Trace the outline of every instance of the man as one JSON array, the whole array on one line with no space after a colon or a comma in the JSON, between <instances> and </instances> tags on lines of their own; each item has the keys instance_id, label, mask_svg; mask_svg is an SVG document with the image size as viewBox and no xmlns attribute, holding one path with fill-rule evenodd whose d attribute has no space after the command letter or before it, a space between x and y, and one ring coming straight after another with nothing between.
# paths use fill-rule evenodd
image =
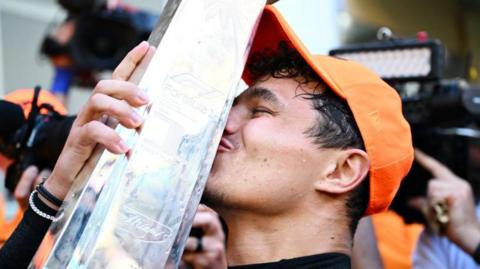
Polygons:
<instances>
[{"instance_id":1,"label":"man","mask_svg":"<svg viewBox=\"0 0 480 269\"><path fill-rule=\"evenodd\" d=\"M310 55L274 7L268 6L265 10L252 46L252 51L243 79L251 86L237 98L230 113L205 192L205 200L225 221L228 228L227 251L228 265L242 268L349 268L353 234L359 219L364 215L382 211L388 206L404 176L409 170L413 157L409 126L402 116L400 99L395 91L374 74L355 63L323 56L314 57ZM75 176L89 156L97 143L104 145L109 151L120 154L126 153L128 149L115 132L98 120L104 113L116 118L126 127L137 128L143 121L131 108L146 104L148 99L136 85L119 80L126 80L148 49L147 44L141 44L132 51L114 72L114 80L100 82L74 124L69 138L55 168L45 184L46 189L60 199L64 198ZM38 197L49 205L43 196Z\"/></svg>"},{"instance_id":2,"label":"man","mask_svg":"<svg viewBox=\"0 0 480 269\"><path fill-rule=\"evenodd\" d=\"M21 177L13 195L16 199L20 209L15 211L15 216L8 219L5 213L5 209L8 203L4 193L0 190L0 247L6 241L20 221L22 217L22 212L28 205L28 198L33 186L43 177L48 176L49 172L47 169L40 171L34 166L29 166L24 172ZM4 109L1 113L14 113L13 111L24 112L20 114L27 118L30 112L32 99L33 99L34 89L17 89L3 96L0 102ZM63 115L67 113L67 110L59 100L47 90L41 90L38 99L38 104L50 104L58 112ZM5 132L11 132L9 124L18 124L13 117L8 121L0 123L0 147L3 142L2 137L6 136ZM0 153L0 178L5 175L8 167L12 164L12 160ZM4 117L9 115L2 114ZM11 110L7 109L9 106Z\"/></svg>"}]
</instances>

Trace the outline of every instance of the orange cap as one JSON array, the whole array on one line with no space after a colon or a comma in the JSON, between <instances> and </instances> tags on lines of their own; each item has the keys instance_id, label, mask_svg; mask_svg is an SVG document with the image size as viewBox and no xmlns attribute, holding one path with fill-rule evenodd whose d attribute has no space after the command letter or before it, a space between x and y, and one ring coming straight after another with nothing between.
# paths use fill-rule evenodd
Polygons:
<instances>
[{"instance_id":1,"label":"orange cap","mask_svg":"<svg viewBox=\"0 0 480 269\"><path fill-rule=\"evenodd\" d=\"M364 142L366 150L371 162L370 167L370 199L365 215L373 214L387 209L397 191L402 180L408 172L413 162L413 149L410 128L402 113L402 104L397 92L371 71L360 64L350 61L327 56L313 56L300 41L278 11L272 6L267 5L264 11L251 47L251 54L266 49L275 49L280 41L284 41L299 52L299 53L316 73L337 95L345 100L352 112ZM248 70L243 75L244 80L249 84L253 82Z\"/></svg>"},{"instance_id":2,"label":"orange cap","mask_svg":"<svg viewBox=\"0 0 480 269\"><path fill-rule=\"evenodd\" d=\"M21 106L24 112L25 117L27 118L30 111L34 93L34 89L18 89L11 92L4 96L4 99L10 102L17 104ZM39 94L38 101L38 105L45 104L43 103L50 104L54 109L54 110L63 115L67 114L67 110L60 100L53 95L50 91L46 90L41 90Z\"/></svg>"}]
</instances>

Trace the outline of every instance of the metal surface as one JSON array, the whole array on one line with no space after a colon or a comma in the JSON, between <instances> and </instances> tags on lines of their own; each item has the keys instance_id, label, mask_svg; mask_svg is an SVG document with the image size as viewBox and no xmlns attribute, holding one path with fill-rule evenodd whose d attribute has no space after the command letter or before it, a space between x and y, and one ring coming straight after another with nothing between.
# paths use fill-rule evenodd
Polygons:
<instances>
[{"instance_id":1,"label":"metal surface","mask_svg":"<svg viewBox=\"0 0 480 269\"><path fill-rule=\"evenodd\" d=\"M117 156L99 149L82 170L61 209L67 217L52 225L32 263L30 268L173 268L178 265L193 218L207 179L234 95L244 67L252 35L266 0L170 0L150 41L160 42L155 53L152 49L131 80L140 81L139 86L149 94L152 104L138 111L146 120L139 133L119 126L115 129L133 149L130 156Z\"/></svg>"}]
</instances>

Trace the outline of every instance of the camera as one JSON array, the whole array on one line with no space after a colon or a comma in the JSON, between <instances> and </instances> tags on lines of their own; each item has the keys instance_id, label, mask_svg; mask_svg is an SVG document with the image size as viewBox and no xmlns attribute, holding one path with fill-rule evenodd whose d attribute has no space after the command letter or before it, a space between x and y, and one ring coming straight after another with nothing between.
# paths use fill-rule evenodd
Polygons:
<instances>
[{"instance_id":1,"label":"camera","mask_svg":"<svg viewBox=\"0 0 480 269\"><path fill-rule=\"evenodd\" d=\"M412 129L412 137L414 146L425 152L447 166L457 175L469 181L475 193L479 188L480 178L480 132L478 127L480 122L479 113L480 103L476 103L480 97L480 89L467 84L464 80L455 79L451 80L441 80L431 85L426 84L422 90L422 97L403 98L404 115L411 125ZM432 176L420 165L414 162L411 170L402 183L397 195L392 203L391 208L402 216L406 223L427 223L420 211L411 208L408 204L409 199L420 196L426 196L428 181Z\"/></svg>"},{"instance_id":2,"label":"camera","mask_svg":"<svg viewBox=\"0 0 480 269\"><path fill-rule=\"evenodd\" d=\"M56 112L51 105L45 103L40 105L37 104L40 91L40 87L36 87L34 93L31 109L27 119L25 119L22 108L16 104L5 101L0 101L0 112L5 119L0 124L0 153L6 157L14 161L7 169L5 177L5 186L12 194L25 169L31 165L35 165L41 170L47 168L52 170L63 148L74 120L76 116L63 116Z\"/></svg>"},{"instance_id":3,"label":"camera","mask_svg":"<svg viewBox=\"0 0 480 269\"><path fill-rule=\"evenodd\" d=\"M147 40L159 16L147 12L125 7L119 7L111 10L107 9L105 1L91 0L59 0L58 3L68 12L68 16L66 20L63 24L73 23L73 33L64 34L71 36L66 43L61 42L52 36L47 36L43 41L41 47L41 53L52 58L61 56L68 58L72 68L79 74L86 71L94 71L113 70L120 62L127 53L137 44L143 40ZM57 62L53 60L54 64Z\"/></svg>"},{"instance_id":4,"label":"camera","mask_svg":"<svg viewBox=\"0 0 480 269\"><path fill-rule=\"evenodd\" d=\"M351 45L330 51L330 55L356 61L365 65L377 73L398 92L402 100L403 114L411 126L413 145L443 163L459 176L467 179L475 191L479 187L480 165L480 131L478 127L480 123L480 88L469 85L463 78L450 79L444 78L444 73L446 58L446 49L439 40L423 38L411 39L401 39L389 37L383 40L369 43ZM406 223L427 223L422 213L410 207L407 202L412 198L426 195L428 181L432 176L415 161L411 170L402 182L399 190L392 203L390 208L402 216Z\"/></svg>"}]
</instances>

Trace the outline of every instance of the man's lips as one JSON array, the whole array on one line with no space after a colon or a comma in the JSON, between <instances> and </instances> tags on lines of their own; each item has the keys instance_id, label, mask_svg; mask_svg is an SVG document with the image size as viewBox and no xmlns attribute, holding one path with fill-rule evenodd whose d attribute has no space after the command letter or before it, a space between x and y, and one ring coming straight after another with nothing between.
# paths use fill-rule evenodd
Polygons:
<instances>
[{"instance_id":1,"label":"man's lips","mask_svg":"<svg viewBox=\"0 0 480 269\"><path fill-rule=\"evenodd\" d=\"M218 147L218 150L216 151L223 152L227 152L232 151L234 150L234 146L232 142L226 138L224 137L223 136Z\"/></svg>"}]
</instances>

